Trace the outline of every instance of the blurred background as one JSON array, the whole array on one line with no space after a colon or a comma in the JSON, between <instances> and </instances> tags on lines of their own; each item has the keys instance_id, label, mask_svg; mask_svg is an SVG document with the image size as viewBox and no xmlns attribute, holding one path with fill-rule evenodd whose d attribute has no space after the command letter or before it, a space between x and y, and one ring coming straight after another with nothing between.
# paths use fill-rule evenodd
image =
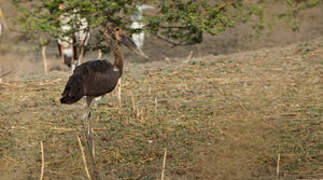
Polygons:
<instances>
[{"instance_id":1,"label":"blurred background","mask_svg":"<svg viewBox=\"0 0 323 180\"><path fill-rule=\"evenodd\" d=\"M218 55L229 54L271 47L281 46L285 46L289 44L310 40L322 36L323 32L322 6L319 1L290 1L290 4L283 0L276 0L274 1L250 1L244 4L252 4L256 10L251 10L251 7L242 7L234 12L243 16L251 15L242 19L233 18L233 12L229 10L220 12L228 21L221 24L217 22L214 24L220 24L221 31L217 25L210 27L202 27L199 23L196 27L199 33L203 34L202 38L188 45L182 45L174 46L170 43L157 37L154 27L146 27L145 32L145 42L142 49L151 59L146 60L126 50L127 61L138 63L147 63L151 61L163 61L167 58L178 58L187 57L192 50L194 57L201 57L207 55ZM7 28L3 28L0 40L1 71L12 69L14 75L22 75L42 73L43 69L39 36L40 34L44 34L44 39L49 41L47 52L48 64L50 71L55 70L67 70L64 66L60 66L60 60L55 35L44 28L52 26L58 26L55 21L50 21L54 18L42 15L45 10L45 14L59 2L54 0L48 2L48 4L35 1L17 1L1 0L1 7L7 23ZM135 10L135 4L138 3L142 4L147 3L156 8L143 10L145 26L146 25L156 20L150 17L158 17L162 15L155 13L161 10L161 4L168 1L126 1L115 5L120 7L114 11L105 13L117 14L124 9L128 9L127 16L123 15L111 20L118 24L130 30L131 22L131 17ZM70 1L67 6L73 8L77 6L88 10L81 12L90 22L91 35L84 60L91 60L97 58L97 52L95 48L97 44L100 27L108 20L102 20L102 16L94 20L87 17L92 17L89 9L94 7L89 7L83 4L87 2ZM231 9L233 5L224 1L204 1L208 3L221 4L213 7L227 6ZM168 8L162 17L168 17L172 10L171 1L169 1L169 5L163 5ZM180 22L175 19L173 24L194 23L193 20ZM162 26L161 23L168 24L166 18L160 18L160 23L156 26ZM216 29L212 36L208 28ZM42 19L45 24L43 28L39 23ZM188 39L189 35L178 35ZM205 17L199 13L201 20ZM165 39L173 39L167 35ZM108 50L102 55L107 56ZM211 10L207 9L207 13L212 12ZM97 11L95 16L100 16ZM180 7L174 5L174 9ZM184 16L178 13L179 17ZM38 6L41 10L36 10ZM248 12L244 12L248 8ZM135 33L133 31L128 34Z\"/></svg>"}]
</instances>

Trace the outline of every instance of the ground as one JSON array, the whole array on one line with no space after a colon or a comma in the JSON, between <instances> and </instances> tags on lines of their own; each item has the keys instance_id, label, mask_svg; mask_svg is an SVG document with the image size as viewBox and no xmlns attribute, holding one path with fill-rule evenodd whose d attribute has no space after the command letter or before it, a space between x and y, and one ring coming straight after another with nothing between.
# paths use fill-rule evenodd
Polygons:
<instances>
[{"instance_id":1,"label":"ground","mask_svg":"<svg viewBox=\"0 0 323 180\"><path fill-rule=\"evenodd\" d=\"M168 149L165 172L166 179L274 179L277 175L282 179L291 179L322 178L322 130L323 98L322 94L323 56L323 38L291 45L281 48L273 48L228 55L210 56L189 59L183 58L171 59L167 62L154 62L141 64L128 62L121 85L121 99L118 98L119 89L106 96L93 107L91 119L94 123L97 170L104 179L159 179L161 175L164 149ZM61 105L58 100L68 78L68 72L52 71L48 77L37 75L0 83L0 146L0 178L5 179L39 179L42 160L40 142L44 143L44 179L87 179L77 138L79 135L84 143L84 136L80 118L84 112L83 101L70 105Z\"/></svg>"}]
</instances>

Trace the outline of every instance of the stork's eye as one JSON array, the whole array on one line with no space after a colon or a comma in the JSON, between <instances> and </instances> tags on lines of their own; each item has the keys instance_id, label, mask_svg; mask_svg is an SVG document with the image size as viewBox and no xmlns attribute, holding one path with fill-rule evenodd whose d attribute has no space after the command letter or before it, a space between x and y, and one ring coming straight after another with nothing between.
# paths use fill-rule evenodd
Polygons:
<instances>
[{"instance_id":1,"label":"stork's eye","mask_svg":"<svg viewBox=\"0 0 323 180\"><path fill-rule=\"evenodd\" d=\"M117 28L116 27L116 31L119 31L121 29Z\"/></svg>"}]
</instances>

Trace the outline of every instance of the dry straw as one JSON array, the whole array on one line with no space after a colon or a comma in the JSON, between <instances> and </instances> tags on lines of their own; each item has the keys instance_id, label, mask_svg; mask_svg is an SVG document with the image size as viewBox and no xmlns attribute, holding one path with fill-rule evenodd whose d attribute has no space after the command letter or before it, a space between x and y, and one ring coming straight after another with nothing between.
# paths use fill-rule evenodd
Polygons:
<instances>
[{"instance_id":1,"label":"dry straw","mask_svg":"<svg viewBox=\"0 0 323 180\"><path fill-rule=\"evenodd\" d=\"M48 68L46 54L46 46L42 46L42 54L44 66L44 71L46 76L48 73Z\"/></svg>"},{"instance_id":2,"label":"dry straw","mask_svg":"<svg viewBox=\"0 0 323 180\"><path fill-rule=\"evenodd\" d=\"M77 137L78 141L82 155L84 165L87 176L89 180L91 180L91 177L88 169L85 155L81 141L78 135Z\"/></svg>"},{"instance_id":3,"label":"dry straw","mask_svg":"<svg viewBox=\"0 0 323 180\"><path fill-rule=\"evenodd\" d=\"M189 55L188 56L184 62L185 63L186 63L190 62L193 56L193 51L190 51Z\"/></svg>"},{"instance_id":4,"label":"dry straw","mask_svg":"<svg viewBox=\"0 0 323 180\"><path fill-rule=\"evenodd\" d=\"M100 48L98 51L98 59L101 59L102 57L102 50Z\"/></svg>"},{"instance_id":5,"label":"dry straw","mask_svg":"<svg viewBox=\"0 0 323 180\"><path fill-rule=\"evenodd\" d=\"M122 80L120 77L119 81L118 85L119 83L118 88L118 96L119 108L123 107L122 106L121 92L122 88L121 90L122 86Z\"/></svg>"},{"instance_id":6,"label":"dry straw","mask_svg":"<svg viewBox=\"0 0 323 180\"><path fill-rule=\"evenodd\" d=\"M165 147L164 152L165 150L164 155L162 168L161 179L162 180L164 180L164 177L166 176L164 176L166 164L167 151L167 147L166 149Z\"/></svg>"},{"instance_id":7,"label":"dry straw","mask_svg":"<svg viewBox=\"0 0 323 180\"><path fill-rule=\"evenodd\" d=\"M280 153L278 153L277 160L277 165L276 172L277 178L276 179L278 180L279 179L280 169Z\"/></svg>"},{"instance_id":8,"label":"dry straw","mask_svg":"<svg viewBox=\"0 0 323 180\"><path fill-rule=\"evenodd\" d=\"M43 178L44 168L44 153L43 142L42 141L40 142L42 157L42 162L41 169L40 180L44 179Z\"/></svg>"}]
</instances>

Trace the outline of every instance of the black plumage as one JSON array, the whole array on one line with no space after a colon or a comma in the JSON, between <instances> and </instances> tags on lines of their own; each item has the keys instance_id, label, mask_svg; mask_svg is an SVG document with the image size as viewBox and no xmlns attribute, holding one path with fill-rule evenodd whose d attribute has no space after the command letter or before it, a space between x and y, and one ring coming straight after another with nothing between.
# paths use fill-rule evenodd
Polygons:
<instances>
[{"instance_id":1,"label":"black plumage","mask_svg":"<svg viewBox=\"0 0 323 180\"><path fill-rule=\"evenodd\" d=\"M106 60L97 60L93 61L89 61L80 65L75 69L73 74L68 81L62 95L61 103L69 104L73 104L79 100L84 96L91 97L96 97L104 95L114 90L121 75L120 71L112 64Z\"/></svg>"},{"instance_id":2,"label":"black plumage","mask_svg":"<svg viewBox=\"0 0 323 180\"><path fill-rule=\"evenodd\" d=\"M69 79L62 94L61 103L66 104L72 104L76 102L82 98L82 97L86 96L89 107L90 106L92 99L106 94L114 90L117 84L119 79L122 75L123 69L123 55L119 43L124 45L130 49L138 53L135 49L138 49L135 44L121 29L110 26L105 30L104 34L112 52L115 60L113 64L106 60L99 60L89 61L78 66L74 71L72 75Z\"/></svg>"}]
</instances>

